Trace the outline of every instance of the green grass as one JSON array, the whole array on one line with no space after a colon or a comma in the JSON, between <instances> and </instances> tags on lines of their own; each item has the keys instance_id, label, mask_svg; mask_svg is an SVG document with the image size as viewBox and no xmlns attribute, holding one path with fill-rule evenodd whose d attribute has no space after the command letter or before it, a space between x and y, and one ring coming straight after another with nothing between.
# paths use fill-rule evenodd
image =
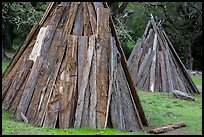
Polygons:
<instances>
[{"instance_id":1,"label":"green grass","mask_svg":"<svg viewBox=\"0 0 204 137\"><path fill-rule=\"evenodd\" d=\"M146 116L150 125L150 127L160 127L166 124L169 124L173 122L183 122L187 125L182 129L185 131L189 133L190 134L196 134L201 135L202 133L202 97L200 96L195 96L195 101L191 101L183 100L175 98L172 94L163 93L155 92L145 92L139 91L138 93Z\"/></svg>"},{"instance_id":2,"label":"green grass","mask_svg":"<svg viewBox=\"0 0 204 137\"><path fill-rule=\"evenodd\" d=\"M2 61L2 75L3 73L6 69L10 62L10 60L6 60Z\"/></svg>"},{"instance_id":3,"label":"green grass","mask_svg":"<svg viewBox=\"0 0 204 137\"><path fill-rule=\"evenodd\" d=\"M134 132L120 131L113 129L108 129L110 128L104 129L100 129L86 128L72 129L74 128L64 129L58 129L42 127L36 127L31 124L20 122L15 121L14 116L14 115L7 113L4 112L2 115L2 134L5 135L138 135L149 134L145 132Z\"/></svg>"},{"instance_id":4,"label":"green grass","mask_svg":"<svg viewBox=\"0 0 204 137\"><path fill-rule=\"evenodd\" d=\"M193 81L196 85L202 85L202 76L191 76L191 77Z\"/></svg>"}]
</instances>

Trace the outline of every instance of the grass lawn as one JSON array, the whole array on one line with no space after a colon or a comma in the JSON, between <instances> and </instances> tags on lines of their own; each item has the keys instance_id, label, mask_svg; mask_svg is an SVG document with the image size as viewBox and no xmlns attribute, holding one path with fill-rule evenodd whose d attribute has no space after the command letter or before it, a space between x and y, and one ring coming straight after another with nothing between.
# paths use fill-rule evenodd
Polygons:
<instances>
[{"instance_id":1,"label":"grass lawn","mask_svg":"<svg viewBox=\"0 0 204 137\"><path fill-rule=\"evenodd\" d=\"M189 134L202 135L202 95L195 96L195 101L190 101L174 98L172 94L153 92L145 92L138 90L138 93L146 116L149 123L149 128L153 128L160 127L166 124L169 124L173 122L184 122L187 126L180 129L174 130L180 132L185 132L185 134ZM80 134L89 135L87 134L94 135L108 135L106 134L115 135L120 135L118 134L127 135L138 135L149 134L146 132L136 132L118 131L114 129L93 129L89 128L71 129L54 129L42 127L36 127L31 124L19 122L14 120L14 115L3 112L2 115L2 134L5 135L44 135L73 135ZM192 76L193 81L197 84L202 84L202 77ZM9 61L5 60L7 61L2 61L2 74L4 70L5 70L9 63Z\"/></svg>"}]
</instances>

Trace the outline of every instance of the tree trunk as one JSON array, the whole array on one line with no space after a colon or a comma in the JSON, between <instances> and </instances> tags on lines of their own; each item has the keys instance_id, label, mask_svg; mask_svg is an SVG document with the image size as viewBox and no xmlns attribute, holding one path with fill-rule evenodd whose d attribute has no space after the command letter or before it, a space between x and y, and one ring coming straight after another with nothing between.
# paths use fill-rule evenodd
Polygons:
<instances>
[{"instance_id":1,"label":"tree trunk","mask_svg":"<svg viewBox=\"0 0 204 137\"><path fill-rule=\"evenodd\" d=\"M5 21L7 22L2 25L4 26L3 29L2 34L3 32L2 37L3 42L2 40L3 46L3 48L5 48L12 51L14 50L12 46L13 41L14 37L13 28L14 28L12 24L7 21Z\"/></svg>"},{"instance_id":2,"label":"tree trunk","mask_svg":"<svg viewBox=\"0 0 204 137\"><path fill-rule=\"evenodd\" d=\"M188 42L186 50L186 69L188 70L192 70L193 62L192 53L191 44Z\"/></svg>"},{"instance_id":3,"label":"tree trunk","mask_svg":"<svg viewBox=\"0 0 204 137\"><path fill-rule=\"evenodd\" d=\"M4 60L8 59L8 57L4 51L3 46L2 49L2 60Z\"/></svg>"}]
</instances>

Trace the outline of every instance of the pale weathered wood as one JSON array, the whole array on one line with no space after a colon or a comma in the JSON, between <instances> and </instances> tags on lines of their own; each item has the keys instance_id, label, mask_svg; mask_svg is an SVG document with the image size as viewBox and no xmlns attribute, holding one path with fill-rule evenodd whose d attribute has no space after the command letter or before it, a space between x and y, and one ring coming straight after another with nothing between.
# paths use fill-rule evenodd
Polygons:
<instances>
[{"instance_id":1,"label":"pale weathered wood","mask_svg":"<svg viewBox=\"0 0 204 137\"><path fill-rule=\"evenodd\" d=\"M84 70L82 76L82 80L81 84L78 88L78 99L77 106L76 110L75 119L74 127L80 127L81 125L81 124L83 113L82 114L83 110L85 97L85 92L88 85L88 81L91 68L91 66L93 58L93 53L95 46L95 44L91 44L91 46L90 44L87 50L87 56L86 63L84 67ZM84 43L85 45L89 43ZM82 46L84 45L80 45L78 46Z\"/></svg>"},{"instance_id":2,"label":"pale weathered wood","mask_svg":"<svg viewBox=\"0 0 204 137\"><path fill-rule=\"evenodd\" d=\"M164 133L178 128L185 127L186 126L185 123L181 122L173 122L175 123L168 124L163 126L163 127L152 129L148 131L149 133L158 134Z\"/></svg>"},{"instance_id":3,"label":"pale weathered wood","mask_svg":"<svg viewBox=\"0 0 204 137\"><path fill-rule=\"evenodd\" d=\"M90 120L89 123L90 127L95 128L96 128L96 112L97 98L97 94L96 79L97 81L96 72L96 51L94 47L93 52L93 57L92 61L91 70L89 82L90 88L90 105L89 105L90 107L89 112L90 110L89 115ZM90 38L89 36L89 45L93 45L97 44L95 42L95 36L91 36Z\"/></svg>"},{"instance_id":4,"label":"pale weathered wood","mask_svg":"<svg viewBox=\"0 0 204 137\"><path fill-rule=\"evenodd\" d=\"M45 93L43 101L45 102L43 103L42 104L40 109L37 113L36 111L36 114L34 118L34 121L36 125L40 126L42 125L45 114L46 113L45 108L47 108L48 104L52 94L52 90L53 91L57 76L58 76L59 69L61 65L63 57L65 53L67 47L65 43L65 40L62 41L64 42L60 41L59 42L58 44L60 45L58 52L62 54L57 54L57 55L53 64L54 64L53 67L52 71L50 75L51 78L48 84L46 92L47 91L49 91ZM65 34L61 34L64 35L61 37L66 39Z\"/></svg>"},{"instance_id":5,"label":"pale weathered wood","mask_svg":"<svg viewBox=\"0 0 204 137\"><path fill-rule=\"evenodd\" d=\"M119 54L117 50L115 44L114 47L117 52L114 53L118 53L113 57L115 66L114 75L113 73L114 82L112 96L110 106L111 104L111 116L113 127L120 130L125 130L134 131L141 130L142 128L142 124L140 118L138 118L139 114L138 115L136 108L136 104L134 107L133 99L132 95L131 95L129 86L127 82L126 81L125 74L122 68L121 59L122 58L118 57Z\"/></svg>"},{"instance_id":6,"label":"pale weathered wood","mask_svg":"<svg viewBox=\"0 0 204 137\"><path fill-rule=\"evenodd\" d=\"M43 102L44 102L44 98L46 91L48 87L48 83L49 83L51 79L51 75L50 75L52 71L54 62L55 62L57 54L58 54L59 44L61 40L62 34L62 30L60 29L58 30L56 30L56 32L54 36L53 41L51 44L49 51L47 54L47 61L45 62L44 63L43 67L41 68L39 77L38 82L36 85L31 102L29 108L28 108L26 116L29 120L29 121L33 122L34 118L36 114L40 109ZM41 92L38 92L39 91Z\"/></svg>"},{"instance_id":7,"label":"pale weathered wood","mask_svg":"<svg viewBox=\"0 0 204 137\"><path fill-rule=\"evenodd\" d=\"M152 52L154 53L153 58L153 59L150 70L150 85L149 89L152 93L154 91L155 87L155 67L156 63L155 65L156 61L156 55L157 41L157 33L155 33L154 39Z\"/></svg>"}]
</instances>

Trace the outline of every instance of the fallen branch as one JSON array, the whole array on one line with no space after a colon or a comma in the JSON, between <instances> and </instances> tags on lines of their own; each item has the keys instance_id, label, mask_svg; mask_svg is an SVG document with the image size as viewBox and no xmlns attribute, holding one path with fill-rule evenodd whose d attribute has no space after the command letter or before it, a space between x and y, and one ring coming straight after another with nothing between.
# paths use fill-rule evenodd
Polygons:
<instances>
[{"instance_id":1,"label":"fallen branch","mask_svg":"<svg viewBox=\"0 0 204 137\"><path fill-rule=\"evenodd\" d=\"M148 133L159 134L167 132L178 128L185 127L186 125L182 122L173 122L175 123L165 125L165 126L158 128L149 130Z\"/></svg>"},{"instance_id":2,"label":"fallen branch","mask_svg":"<svg viewBox=\"0 0 204 137\"><path fill-rule=\"evenodd\" d=\"M181 98L187 100L195 101L195 99L191 96L186 93L183 92L178 90L172 90L173 93L177 98Z\"/></svg>"}]
</instances>

